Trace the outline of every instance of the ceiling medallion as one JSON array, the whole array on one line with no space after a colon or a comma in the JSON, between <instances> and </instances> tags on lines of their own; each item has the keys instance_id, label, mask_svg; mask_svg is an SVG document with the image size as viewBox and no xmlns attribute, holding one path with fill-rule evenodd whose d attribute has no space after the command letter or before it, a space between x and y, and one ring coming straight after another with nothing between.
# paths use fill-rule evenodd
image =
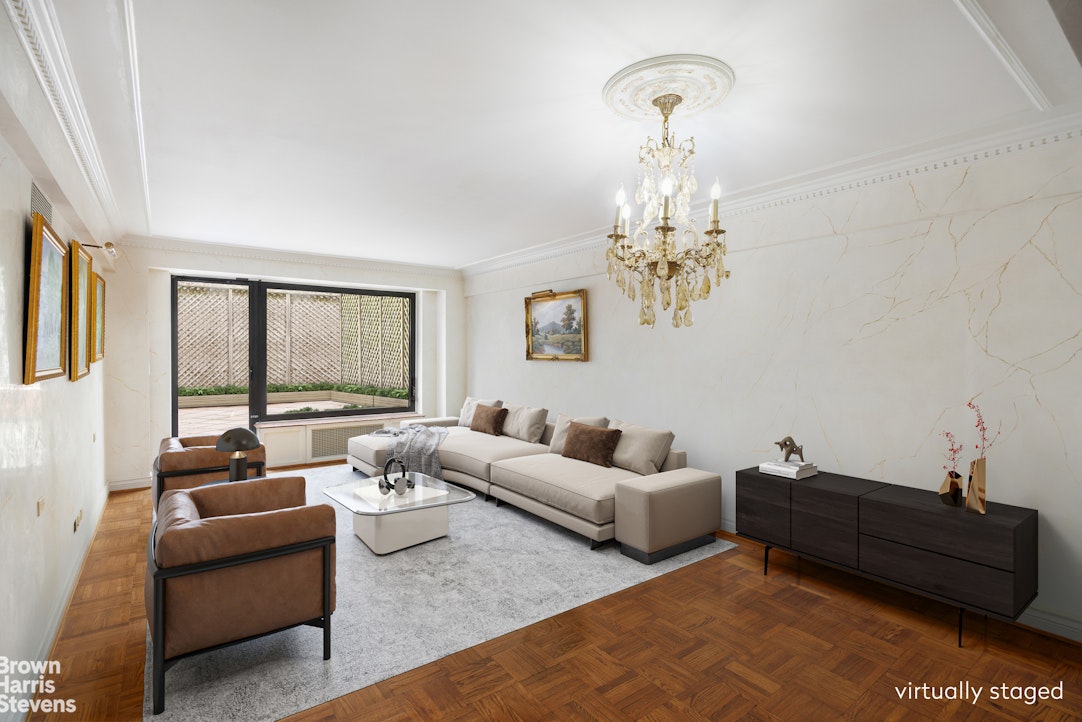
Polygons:
<instances>
[{"instance_id":1,"label":"ceiling medallion","mask_svg":"<svg viewBox=\"0 0 1082 722\"><path fill-rule=\"evenodd\" d=\"M607 106L620 116L639 121L657 119L657 109L653 104L654 99L665 94L679 95L682 99L679 115L683 117L714 107L724 99L734 84L735 76L730 66L720 60L700 55L679 54L662 56L641 61L624 68L611 77L604 86L602 96Z\"/></svg>"},{"instance_id":2,"label":"ceiling medallion","mask_svg":"<svg viewBox=\"0 0 1082 722\"><path fill-rule=\"evenodd\" d=\"M635 201L644 207L633 233L630 228L631 209L622 186L616 195L616 214L606 254L608 279L616 278L617 287L633 301L640 300L639 324L654 327L656 319L654 305L659 292L663 311L673 307L672 325L676 328L693 325L690 303L708 298L713 284L731 276L724 266L726 251L725 230L719 227L718 204L722 189L717 179L711 190L710 221L702 237L690 215L691 199L698 187L694 172L694 138L677 143L669 128L669 117L679 105L683 115L713 107L723 99L735 82L731 67L715 59L696 55L671 55L642 61L620 71L607 82L602 94L607 105L622 116L640 120L662 116L661 143L649 138L639 149L639 175ZM649 233L649 225L657 218L658 222Z\"/></svg>"}]
</instances>

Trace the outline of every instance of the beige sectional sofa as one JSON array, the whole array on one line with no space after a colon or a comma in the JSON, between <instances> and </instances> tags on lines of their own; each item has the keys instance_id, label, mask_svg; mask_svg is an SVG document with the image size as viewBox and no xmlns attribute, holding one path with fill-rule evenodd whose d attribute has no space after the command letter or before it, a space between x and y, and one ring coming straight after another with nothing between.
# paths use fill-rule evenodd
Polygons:
<instances>
[{"instance_id":1,"label":"beige sectional sofa","mask_svg":"<svg viewBox=\"0 0 1082 722\"><path fill-rule=\"evenodd\" d=\"M673 438L671 433L597 417L572 419L560 414L555 422L546 421L547 410L515 407L503 429L519 435L493 435L463 425L473 411L469 398L461 416L402 422L447 427L447 435L439 445L438 456L446 480L510 504L588 537L594 546L613 538L620 543L622 553L647 564L713 541L721 523L721 480L717 474L687 467L686 452L670 448ZM611 467L563 455L571 421L599 428L621 428ZM365 435L348 440L348 460L353 468L373 476L382 473L395 437ZM531 425L520 422L526 415L532 416Z\"/></svg>"}]
</instances>

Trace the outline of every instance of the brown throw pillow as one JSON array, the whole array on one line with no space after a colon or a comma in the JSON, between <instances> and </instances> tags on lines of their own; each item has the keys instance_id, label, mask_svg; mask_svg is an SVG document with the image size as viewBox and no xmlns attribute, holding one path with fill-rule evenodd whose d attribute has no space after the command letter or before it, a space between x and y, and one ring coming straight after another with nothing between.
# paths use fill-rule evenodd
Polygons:
<instances>
[{"instance_id":1,"label":"brown throw pillow","mask_svg":"<svg viewBox=\"0 0 1082 722\"><path fill-rule=\"evenodd\" d=\"M606 467L612 467L613 455L622 433L621 429L608 429L591 426L570 421L563 450L562 456L581 460Z\"/></svg>"},{"instance_id":2,"label":"brown throw pillow","mask_svg":"<svg viewBox=\"0 0 1082 722\"><path fill-rule=\"evenodd\" d=\"M508 413L508 409L478 404L475 410L470 426L470 430L486 433L491 435L498 436L502 434L503 425Z\"/></svg>"}]
</instances>

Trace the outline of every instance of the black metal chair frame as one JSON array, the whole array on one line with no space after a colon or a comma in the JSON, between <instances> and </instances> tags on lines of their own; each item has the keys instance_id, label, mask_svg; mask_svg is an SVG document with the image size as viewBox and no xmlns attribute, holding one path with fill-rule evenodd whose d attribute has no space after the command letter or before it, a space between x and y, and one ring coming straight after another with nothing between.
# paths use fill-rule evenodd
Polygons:
<instances>
[{"instance_id":1,"label":"black metal chair frame","mask_svg":"<svg viewBox=\"0 0 1082 722\"><path fill-rule=\"evenodd\" d=\"M191 469L184 469L172 471L161 471L158 467L158 461L155 459L154 466L156 477L154 508L156 509L163 491L163 483L165 478L194 475L198 474L222 472L228 473L230 469L228 465L209 467L202 467ZM265 461L255 461L248 464L249 468L254 468L259 476L263 476L265 472ZM228 477L219 481L229 481ZM205 483L216 483L215 481Z\"/></svg>"},{"instance_id":2,"label":"black metal chair frame","mask_svg":"<svg viewBox=\"0 0 1082 722\"><path fill-rule=\"evenodd\" d=\"M147 564L153 579L153 603L152 672L153 714L164 712L165 702L164 677L167 670L183 659L242 643L302 625L323 628L323 660L329 660L331 655L331 547L335 542L335 536L330 536L229 557L173 567L159 568L155 561L154 552L157 522L156 521L148 539ZM256 562L322 548L323 572L322 576L323 594L323 616L241 639L165 659L165 580L210 571Z\"/></svg>"}]
</instances>

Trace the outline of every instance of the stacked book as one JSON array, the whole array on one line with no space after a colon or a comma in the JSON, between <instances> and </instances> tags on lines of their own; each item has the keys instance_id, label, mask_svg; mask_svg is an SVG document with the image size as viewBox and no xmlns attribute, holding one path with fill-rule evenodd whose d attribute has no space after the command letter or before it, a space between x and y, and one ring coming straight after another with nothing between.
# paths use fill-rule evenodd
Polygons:
<instances>
[{"instance_id":1,"label":"stacked book","mask_svg":"<svg viewBox=\"0 0 1082 722\"><path fill-rule=\"evenodd\" d=\"M816 465L810 462L796 461L778 461L762 462L758 468L761 473L779 476L798 480L818 474Z\"/></svg>"}]
</instances>

